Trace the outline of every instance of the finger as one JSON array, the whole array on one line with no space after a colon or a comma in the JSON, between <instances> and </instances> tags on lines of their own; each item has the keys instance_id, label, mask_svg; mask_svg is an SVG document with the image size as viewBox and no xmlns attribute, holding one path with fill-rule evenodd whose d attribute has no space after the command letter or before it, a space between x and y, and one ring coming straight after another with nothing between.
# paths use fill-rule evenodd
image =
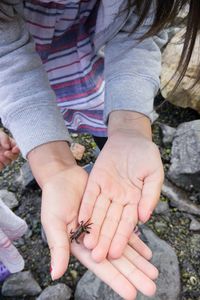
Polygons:
<instances>
[{"instance_id":1,"label":"finger","mask_svg":"<svg viewBox=\"0 0 200 300\"><path fill-rule=\"evenodd\" d=\"M11 164L11 160L9 158L5 157L4 153L3 156L1 153L0 157L0 161L4 166L4 167L10 164Z\"/></svg>"},{"instance_id":2,"label":"finger","mask_svg":"<svg viewBox=\"0 0 200 300\"><path fill-rule=\"evenodd\" d=\"M64 222L61 221L53 216L48 216L50 215L46 214L42 221L50 251L51 257L51 265L50 269L52 280L55 280L61 277L65 272L67 268L69 260L69 243L67 231L67 228Z\"/></svg>"},{"instance_id":3,"label":"finger","mask_svg":"<svg viewBox=\"0 0 200 300\"><path fill-rule=\"evenodd\" d=\"M18 155L19 155L20 151L21 150L17 147L19 146L14 146L12 149L12 153Z\"/></svg>"},{"instance_id":4,"label":"finger","mask_svg":"<svg viewBox=\"0 0 200 300\"><path fill-rule=\"evenodd\" d=\"M151 279L153 280L157 279L158 275L158 270L149 262L143 257L137 253L134 249L129 246L127 246L122 254L132 263L140 270Z\"/></svg>"},{"instance_id":5,"label":"finger","mask_svg":"<svg viewBox=\"0 0 200 300\"><path fill-rule=\"evenodd\" d=\"M136 226L137 222L137 205L135 204L129 204L124 207L121 220L119 224L116 232L111 244L109 251L109 257L113 258L117 258L121 256L123 252L123 251L127 244L135 226Z\"/></svg>"},{"instance_id":6,"label":"finger","mask_svg":"<svg viewBox=\"0 0 200 300\"><path fill-rule=\"evenodd\" d=\"M100 194L95 204L91 219L90 219L92 224L91 227L90 234L86 235L84 239L84 244L88 249L92 249L97 245L101 228L102 225L109 207L110 205L110 200L102 194Z\"/></svg>"},{"instance_id":7,"label":"finger","mask_svg":"<svg viewBox=\"0 0 200 300\"><path fill-rule=\"evenodd\" d=\"M0 133L0 143L3 148L9 150L11 147L10 137L5 133L2 131Z\"/></svg>"},{"instance_id":8,"label":"finger","mask_svg":"<svg viewBox=\"0 0 200 300\"><path fill-rule=\"evenodd\" d=\"M24 261L22 257L19 253L16 248L11 242L1 229L0 230L0 260L6 267L11 273L13 273L21 271L24 267Z\"/></svg>"},{"instance_id":9,"label":"finger","mask_svg":"<svg viewBox=\"0 0 200 300\"><path fill-rule=\"evenodd\" d=\"M4 154L5 157L11 161L15 160L18 156L18 155L13 153L13 152L9 150L10 151L5 151Z\"/></svg>"},{"instance_id":10,"label":"finger","mask_svg":"<svg viewBox=\"0 0 200 300\"><path fill-rule=\"evenodd\" d=\"M78 222L80 223L82 221L86 222L87 220L91 218L92 213L94 206L95 203L100 193L100 189L98 185L90 179L90 176L87 184L81 204L79 212Z\"/></svg>"},{"instance_id":11,"label":"finger","mask_svg":"<svg viewBox=\"0 0 200 300\"><path fill-rule=\"evenodd\" d=\"M155 175L154 178L152 176L150 180L145 180L143 186L141 198L139 203L138 210L139 220L143 223L147 222L150 218L154 209L156 207L160 197L161 188L163 183L163 175L161 172L159 176Z\"/></svg>"},{"instance_id":12,"label":"finger","mask_svg":"<svg viewBox=\"0 0 200 300\"><path fill-rule=\"evenodd\" d=\"M129 300L133 300L136 298L137 292L135 288L123 274L124 270L120 271L106 259L102 262L101 263L97 263L91 258L90 251L86 249L83 245L74 243L71 248L72 249L72 253L83 265L89 269L97 276L108 285L117 293L124 299Z\"/></svg>"},{"instance_id":13,"label":"finger","mask_svg":"<svg viewBox=\"0 0 200 300\"><path fill-rule=\"evenodd\" d=\"M136 252L137 252L146 259L149 260L152 258L152 252L150 248L135 234L133 233L130 238L128 243L132 248L136 250Z\"/></svg>"},{"instance_id":14,"label":"finger","mask_svg":"<svg viewBox=\"0 0 200 300\"><path fill-rule=\"evenodd\" d=\"M106 258L109 249L114 235L118 226L122 214L123 208L124 207L120 204L112 202L108 210L102 226L101 229L99 238L97 246L93 249L92 254L93 259L97 262L99 262Z\"/></svg>"},{"instance_id":15,"label":"finger","mask_svg":"<svg viewBox=\"0 0 200 300\"><path fill-rule=\"evenodd\" d=\"M119 271L123 271L124 276L134 285L137 290L141 292L146 296L152 296L155 294L156 290L156 286L154 282L147 276L129 261L126 257L122 256L120 259L110 260L110 261Z\"/></svg>"},{"instance_id":16,"label":"finger","mask_svg":"<svg viewBox=\"0 0 200 300\"><path fill-rule=\"evenodd\" d=\"M12 138L10 138L10 143L12 148L17 147L16 145L16 141Z\"/></svg>"}]
</instances>

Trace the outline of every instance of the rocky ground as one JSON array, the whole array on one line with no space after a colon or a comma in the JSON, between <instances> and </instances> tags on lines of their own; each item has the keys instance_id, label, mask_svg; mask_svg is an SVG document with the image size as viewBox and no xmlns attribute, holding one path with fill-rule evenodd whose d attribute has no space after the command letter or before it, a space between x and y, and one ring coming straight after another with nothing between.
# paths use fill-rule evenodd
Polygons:
<instances>
[{"instance_id":1,"label":"rocky ground","mask_svg":"<svg viewBox=\"0 0 200 300\"><path fill-rule=\"evenodd\" d=\"M180 270L181 287L180 296L180 300L191 300L196 299L200 300L200 222L200 211L195 216L190 210L182 211L181 206L175 207L165 193L162 193L159 207L153 215L148 225L154 232L159 237L167 242L174 249L178 259ZM20 239L17 243L18 248L23 255L26 264L25 269L31 271L35 279L43 289L52 284L49 273L49 258L48 247L43 241L41 236L40 213L40 200L41 192L34 182L30 183L26 186L26 180L19 176L21 167L24 163L24 159L20 158L10 166L6 168L0 175L0 190L6 189L14 193L19 203L14 210L20 217L25 219L28 224L29 229L24 238ZM171 154L171 143L163 145L163 138L160 123L175 127L184 122L200 119L200 115L191 109L187 109L177 108L167 102L161 105L161 97L156 100L156 105L159 116L153 127L154 137L155 142L159 145L166 173L169 169ZM86 270L82 265L72 257L69 266L67 273L57 282L66 284L72 291L71 298L66 299L74 299L74 291L79 280ZM75 136L74 140L85 145L86 149L81 165L83 165L95 160L94 150L95 145L92 139L87 135ZM187 193L187 197L190 201L189 205L193 205L200 210L200 193L192 187ZM4 300L9 299L36 299L35 296L6 297L0 294L0 299ZM169 275L171 266L169 264ZM158 299L173 300L165 298Z\"/></svg>"}]
</instances>

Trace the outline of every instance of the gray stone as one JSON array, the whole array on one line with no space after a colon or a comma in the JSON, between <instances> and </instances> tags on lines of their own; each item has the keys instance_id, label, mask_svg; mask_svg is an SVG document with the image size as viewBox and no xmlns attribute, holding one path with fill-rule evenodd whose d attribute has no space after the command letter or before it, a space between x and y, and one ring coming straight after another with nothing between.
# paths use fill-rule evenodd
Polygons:
<instances>
[{"instance_id":1,"label":"gray stone","mask_svg":"<svg viewBox=\"0 0 200 300\"><path fill-rule=\"evenodd\" d=\"M66 285L62 283L57 284L46 288L44 290L37 299L38 300L69 300L71 297L72 292L70 288Z\"/></svg>"},{"instance_id":2,"label":"gray stone","mask_svg":"<svg viewBox=\"0 0 200 300\"><path fill-rule=\"evenodd\" d=\"M153 257L152 261L155 266L159 269L160 273L159 277L157 281L157 292L153 299L156 300L175 300L179 299L180 287L180 278L178 261L175 253L171 246L169 246L166 242L161 240L149 229L145 226L142 226L141 229L143 238L149 245L153 252ZM121 300L122 298L114 292L104 283L93 274L88 270L80 280L77 286L75 293L75 300L94 300L98 299L105 300ZM139 294L136 300L148 300L149 298L140 294Z\"/></svg>"},{"instance_id":3,"label":"gray stone","mask_svg":"<svg viewBox=\"0 0 200 300\"><path fill-rule=\"evenodd\" d=\"M88 164L83 167L85 171L89 174L90 173L92 169L94 164L92 163L90 163Z\"/></svg>"},{"instance_id":4,"label":"gray stone","mask_svg":"<svg viewBox=\"0 0 200 300\"><path fill-rule=\"evenodd\" d=\"M75 300L95 300L99 299L100 300L122 300L122 298L117 294L109 287L97 277L90 271L87 271L79 281L76 288L75 295Z\"/></svg>"},{"instance_id":5,"label":"gray stone","mask_svg":"<svg viewBox=\"0 0 200 300\"><path fill-rule=\"evenodd\" d=\"M172 143L176 130L177 129L164 124L159 124L160 127L162 131L163 139L162 139L164 144L168 144Z\"/></svg>"},{"instance_id":6,"label":"gray stone","mask_svg":"<svg viewBox=\"0 0 200 300\"><path fill-rule=\"evenodd\" d=\"M200 120L194 120L196 121L187 122L180 125L177 129L173 142L171 154L171 164L167 175L169 179L175 183L176 185L189 190L193 188L200 191Z\"/></svg>"},{"instance_id":7,"label":"gray stone","mask_svg":"<svg viewBox=\"0 0 200 300\"><path fill-rule=\"evenodd\" d=\"M191 218L190 228L189 229L193 231L200 231L200 222L198 222L195 218Z\"/></svg>"},{"instance_id":8,"label":"gray stone","mask_svg":"<svg viewBox=\"0 0 200 300\"><path fill-rule=\"evenodd\" d=\"M21 167L19 176L16 179L17 184L20 185L21 185L22 188L26 188L37 185L37 183L33 175L28 162L25 162L22 167Z\"/></svg>"},{"instance_id":9,"label":"gray stone","mask_svg":"<svg viewBox=\"0 0 200 300\"><path fill-rule=\"evenodd\" d=\"M200 207L195 204L194 204L188 200L188 198L187 193L183 191L179 188L175 186L166 179L165 179L164 183L162 187L162 194L168 198L170 202L171 206L178 208L179 211L183 211L184 212L189 213L200 216Z\"/></svg>"},{"instance_id":10,"label":"gray stone","mask_svg":"<svg viewBox=\"0 0 200 300\"><path fill-rule=\"evenodd\" d=\"M33 296L38 295L42 291L39 285L33 277L30 271L23 271L25 272L20 272L12 275L3 283L2 290L1 292L3 296L8 296L12 297L17 296L24 296L22 295L29 296Z\"/></svg>"},{"instance_id":11,"label":"gray stone","mask_svg":"<svg viewBox=\"0 0 200 300\"><path fill-rule=\"evenodd\" d=\"M159 201L159 202L156 208L155 209L155 213L158 214L163 214L167 212L168 210L169 212L169 205L167 201Z\"/></svg>"},{"instance_id":12,"label":"gray stone","mask_svg":"<svg viewBox=\"0 0 200 300\"><path fill-rule=\"evenodd\" d=\"M15 194L6 190L0 190L0 198L12 211L12 209L17 207L19 204L18 200L16 198Z\"/></svg>"},{"instance_id":13,"label":"gray stone","mask_svg":"<svg viewBox=\"0 0 200 300\"><path fill-rule=\"evenodd\" d=\"M164 241L159 238L149 229L145 226L142 226L141 229L146 241L148 245L151 249L153 253L152 263L158 268L159 272L159 276L156 282L157 290L156 294L151 299L155 300L178 300L179 298L181 288L180 287L180 277L179 266L178 262L177 257L173 248ZM138 300L146 300L150 299L150 298L143 295L139 293L137 299Z\"/></svg>"}]
</instances>

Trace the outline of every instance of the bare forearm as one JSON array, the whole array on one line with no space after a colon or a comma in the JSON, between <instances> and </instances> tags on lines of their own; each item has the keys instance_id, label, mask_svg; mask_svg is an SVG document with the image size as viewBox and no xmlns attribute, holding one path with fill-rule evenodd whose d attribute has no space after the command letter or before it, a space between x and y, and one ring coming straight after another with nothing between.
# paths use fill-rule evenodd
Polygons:
<instances>
[{"instance_id":1,"label":"bare forearm","mask_svg":"<svg viewBox=\"0 0 200 300\"><path fill-rule=\"evenodd\" d=\"M63 141L57 141L49 143L37 147L28 153L28 160L32 170L34 176L41 188L45 181L50 177L63 170L72 166L76 164L75 160L73 156L67 143Z\"/></svg>"},{"instance_id":2,"label":"bare forearm","mask_svg":"<svg viewBox=\"0 0 200 300\"><path fill-rule=\"evenodd\" d=\"M124 132L126 131L140 134L151 140L152 139L152 135L151 124L149 118L142 114L136 112L126 111L114 111L110 114L109 118L108 129L108 137L112 136L115 132L123 130Z\"/></svg>"}]
</instances>

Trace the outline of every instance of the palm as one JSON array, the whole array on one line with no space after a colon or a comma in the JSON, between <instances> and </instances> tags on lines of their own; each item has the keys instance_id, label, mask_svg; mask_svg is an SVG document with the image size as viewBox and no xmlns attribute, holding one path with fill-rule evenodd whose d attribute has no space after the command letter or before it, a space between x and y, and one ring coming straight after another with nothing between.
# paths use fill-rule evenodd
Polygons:
<instances>
[{"instance_id":1,"label":"palm","mask_svg":"<svg viewBox=\"0 0 200 300\"><path fill-rule=\"evenodd\" d=\"M63 275L67 268L69 257L69 234L70 230L76 228L78 212L88 177L86 172L81 168L76 165L63 171L62 171L49 178L49 179L42 189L42 209L41 213L42 223L44 227L51 253L52 278L56 279Z\"/></svg>"},{"instance_id":2,"label":"palm","mask_svg":"<svg viewBox=\"0 0 200 300\"><path fill-rule=\"evenodd\" d=\"M85 237L84 243L88 248L93 249L93 259L100 261L107 256L107 251L113 257L118 257L122 254L123 250L126 245L132 231L136 225L139 219L144 220L150 213L159 197L160 187L163 176L162 166L160 158L157 148L152 142L142 137L128 136L125 134L117 134L115 137L109 138L106 144L98 158L90 175L88 183L82 204L79 219L86 215L86 219L91 216L91 221L94 223L91 235Z\"/></svg>"}]
</instances>

